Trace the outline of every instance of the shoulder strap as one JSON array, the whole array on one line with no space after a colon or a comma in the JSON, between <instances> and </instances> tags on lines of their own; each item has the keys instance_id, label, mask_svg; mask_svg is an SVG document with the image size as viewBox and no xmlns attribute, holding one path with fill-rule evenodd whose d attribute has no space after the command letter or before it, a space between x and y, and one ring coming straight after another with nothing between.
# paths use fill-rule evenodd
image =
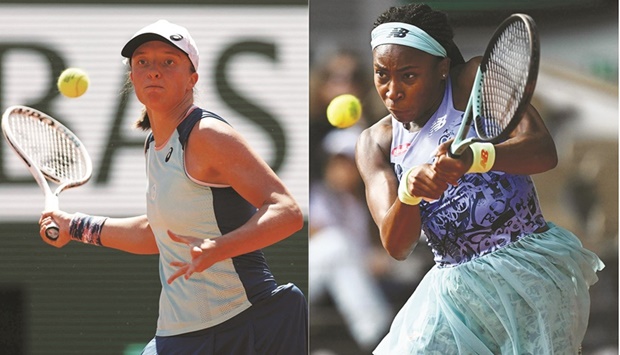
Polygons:
<instances>
[{"instance_id":1,"label":"shoulder strap","mask_svg":"<svg viewBox=\"0 0 620 355\"><path fill-rule=\"evenodd\" d=\"M149 133L146 138L145 143L144 150L144 154L146 154L150 145L150 143L154 141L154 137L152 132L149 132Z\"/></svg>"},{"instance_id":2,"label":"shoulder strap","mask_svg":"<svg viewBox=\"0 0 620 355\"><path fill-rule=\"evenodd\" d=\"M179 125L177 129L179 136L179 140L183 148L184 149L190 133L193 128L197 122L204 118L208 117L217 119L223 122L228 124L228 122L218 115L212 112L205 110L197 108L190 113ZM148 151L150 145L154 140L153 132L149 132L145 140L144 153Z\"/></svg>"},{"instance_id":3,"label":"shoulder strap","mask_svg":"<svg viewBox=\"0 0 620 355\"><path fill-rule=\"evenodd\" d=\"M206 110L200 109L194 109L188 116L177 128L180 143L184 150L191 131L197 122L205 118L214 118L228 124L228 122L216 114L212 112Z\"/></svg>"}]
</instances>

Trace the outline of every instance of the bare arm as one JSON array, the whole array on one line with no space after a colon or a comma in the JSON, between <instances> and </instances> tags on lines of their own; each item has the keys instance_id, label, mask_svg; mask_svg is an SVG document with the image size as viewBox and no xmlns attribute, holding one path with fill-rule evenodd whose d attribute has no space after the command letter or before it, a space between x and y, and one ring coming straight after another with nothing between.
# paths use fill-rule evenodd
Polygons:
<instances>
[{"instance_id":1,"label":"bare arm","mask_svg":"<svg viewBox=\"0 0 620 355\"><path fill-rule=\"evenodd\" d=\"M552 169L557 166L558 160L555 144L541 117L534 107L530 106L517 127L513 132L508 140L495 146L496 152L496 159L493 170L501 171L513 174L528 174L526 175L541 173Z\"/></svg>"},{"instance_id":2,"label":"bare arm","mask_svg":"<svg viewBox=\"0 0 620 355\"><path fill-rule=\"evenodd\" d=\"M219 261L263 248L283 240L302 228L303 224L303 216L299 206L283 183L271 169L249 146L243 137L227 124L214 120L202 120L190 135L186 159L188 173L195 178L205 182L229 185L254 206L258 209L257 213L239 228L218 238L204 240L188 236L180 236L171 231L170 235L173 240L188 244L192 251L192 262L180 262L174 263L180 269L170 278L169 282L184 274L187 278L194 272L202 271Z\"/></svg>"},{"instance_id":3,"label":"bare arm","mask_svg":"<svg viewBox=\"0 0 620 355\"><path fill-rule=\"evenodd\" d=\"M101 238L102 245L108 247L136 254L158 254L159 252L154 235L149 225L146 215L127 218L113 218L107 220L102 231Z\"/></svg>"},{"instance_id":4,"label":"bare arm","mask_svg":"<svg viewBox=\"0 0 620 355\"><path fill-rule=\"evenodd\" d=\"M145 215L127 218L108 218L105 222L104 226L101 232L101 242L102 246L116 249L135 254L158 254L159 252L156 242ZM42 226L41 231L41 236L45 242L56 247L62 247L71 241L69 234L69 224L74 215L60 211L48 211L43 213L40 222ZM56 241L52 241L44 236L44 226L51 217L59 226L60 233L59 237Z\"/></svg>"},{"instance_id":5,"label":"bare arm","mask_svg":"<svg viewBox=\"0 0 620 355\"><path fill-rule=\"evenodd\" d=\"M379 229L383 246L394 259L405 260L418 242L421 232L421 224L419 207L401 203L397 197L398 181L389 162L389 152L391 141L391 123L388 116L363 132L359 138L356 150L356 160L360 174L365 184L367 203L372 216ZM431 169L429 165L419 167L410 175L409 184L411 191L421 197L438 198L437 191L444 191L441 187L432 185Z\"/></svg>"}]
</instances>

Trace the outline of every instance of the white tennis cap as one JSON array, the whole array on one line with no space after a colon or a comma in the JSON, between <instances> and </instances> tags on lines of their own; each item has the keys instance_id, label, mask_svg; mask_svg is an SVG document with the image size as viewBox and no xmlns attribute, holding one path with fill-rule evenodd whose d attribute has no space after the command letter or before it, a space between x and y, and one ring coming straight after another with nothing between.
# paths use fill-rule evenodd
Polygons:
<instances>
[{"instance_id":1,"label":"white tennis cap","mask_svg":"<svg viewBox=\"0 0 620 355\"><path fill-rule=\"evenodd\" d=\"M156 40L160 40L175 46L187 54L195 69L198 70L199 58L199 53L195 42L186 28L169 22L165 20L160 20L143 28L136 33L134 35L121 50L121 55L126 58L131 58L135 50L141 45L146 42Z\"/></svg>"}]
</instances>

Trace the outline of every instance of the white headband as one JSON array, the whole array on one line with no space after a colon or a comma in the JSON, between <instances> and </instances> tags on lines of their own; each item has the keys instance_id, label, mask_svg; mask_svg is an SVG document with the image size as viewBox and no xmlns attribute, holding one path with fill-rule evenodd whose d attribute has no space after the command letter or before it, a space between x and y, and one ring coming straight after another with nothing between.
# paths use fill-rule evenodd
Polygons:
<instances>
[{"instance_id":1,"label":"white headband","mask_svg":"<svg viewBox=\"0 0 620 355\"><path fill-rule=\"evenodd\" d=\"M398 22L390 22L384 23L376 27L371 33L371 46L373 50L378 46L382 44L397 44L415 48L435 56L442 57L446 57L448 52L433 38L421 29L410 24Z\"/></svg>"}]
</instances>

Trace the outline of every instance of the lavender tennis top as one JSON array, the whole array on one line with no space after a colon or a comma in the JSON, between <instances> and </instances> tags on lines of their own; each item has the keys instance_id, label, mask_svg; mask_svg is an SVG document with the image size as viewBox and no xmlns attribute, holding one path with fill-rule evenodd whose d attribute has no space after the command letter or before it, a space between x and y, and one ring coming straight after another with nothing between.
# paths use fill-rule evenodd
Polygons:
<instances>
[{"instance_id":1,"label":"lavender tennis top","mask_svg":"<svg viewBox=\"0 0 620 355\"><path fill-rule=\"evenodd\" d=\"M435 262L442 267L458 265L501 248L545 226L546 222L542 214L534 185L530 177L526 175L515 175L493 171L482 174L465 174L459 181L458 186L450 186L444 193L439 200L431 202L422 201L420 205L422 225L422 229L435 256ZM451 84L448 79L442 105L419 132L410 132L399 122L392 118L392 143L390 156L396 175L400 179L403 173L413 166L431 162L438 145L454 137L460 125L463 112L453 108Z\"/></svg>"}]
</instances>

